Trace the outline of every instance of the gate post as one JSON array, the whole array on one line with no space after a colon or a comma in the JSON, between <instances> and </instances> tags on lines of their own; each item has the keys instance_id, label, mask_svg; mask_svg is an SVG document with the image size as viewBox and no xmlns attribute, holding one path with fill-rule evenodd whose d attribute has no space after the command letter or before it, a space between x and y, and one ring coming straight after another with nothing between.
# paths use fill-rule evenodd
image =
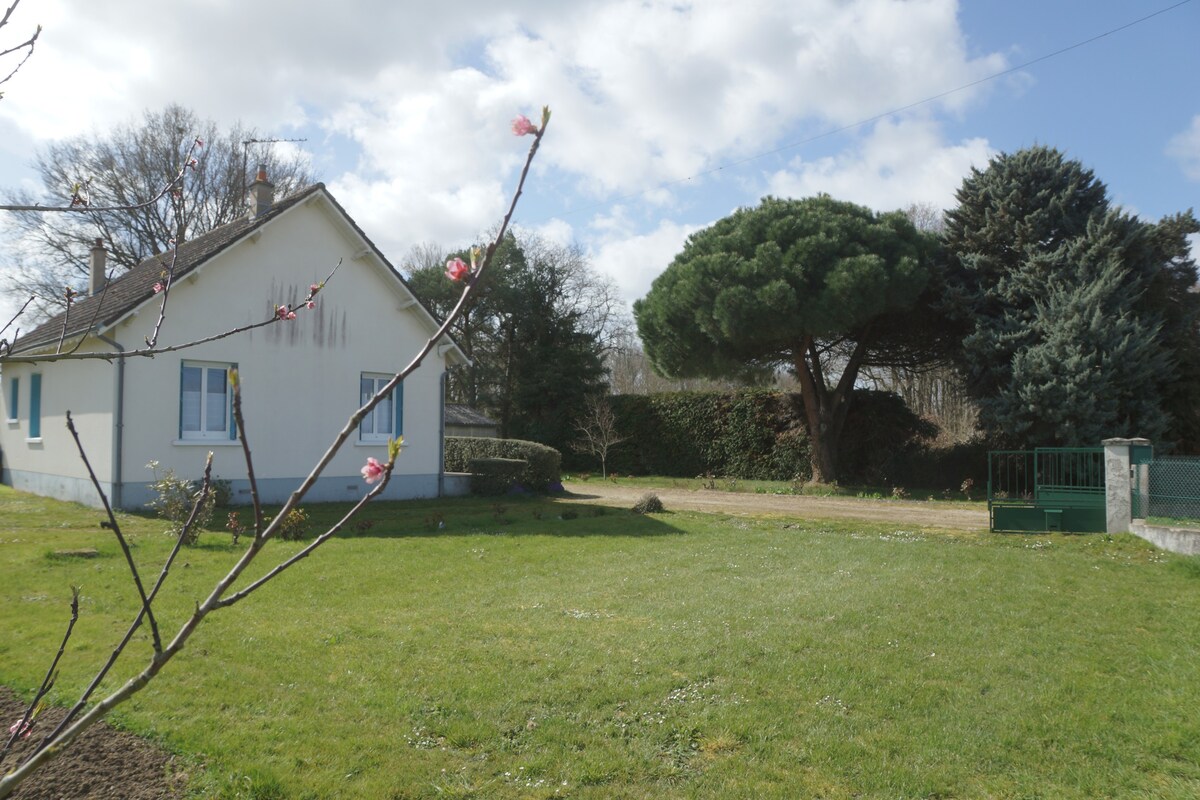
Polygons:
<instances>
[{"instance_id":1,"label":"gate post","mask_svg":"<svg viewBox=\"0 0 1200 800\"><path fill-rule=\"evenodd\" d=\"M1142 438L1110 438L1102 441L1105 453L1106 532L1110 533L1129 533L1132 514L1131 450L1135 446L1150 446L1149 440Z\"/></svg>"}]
</instances>

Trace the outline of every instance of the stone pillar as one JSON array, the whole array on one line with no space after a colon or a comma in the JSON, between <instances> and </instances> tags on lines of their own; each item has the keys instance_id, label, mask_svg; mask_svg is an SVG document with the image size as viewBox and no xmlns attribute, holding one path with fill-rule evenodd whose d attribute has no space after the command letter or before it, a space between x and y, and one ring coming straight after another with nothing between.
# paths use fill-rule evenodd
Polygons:
<instances>
[{"instance_id":1,"label":"stone pillar","mask_svg":"<svg viewBox=\"0 0 1200 800\"><path fill-rule=\"evenodd\" d=\"M1136 446L1150 446L1149 440L1141 438L1128 439L1122 438L1111 438L1102 441L1105 452L1106 522L1106 532L1111 533L1129 533L1132 516L1132 501L1131 447Z\"/></svg>"}]
</instances>

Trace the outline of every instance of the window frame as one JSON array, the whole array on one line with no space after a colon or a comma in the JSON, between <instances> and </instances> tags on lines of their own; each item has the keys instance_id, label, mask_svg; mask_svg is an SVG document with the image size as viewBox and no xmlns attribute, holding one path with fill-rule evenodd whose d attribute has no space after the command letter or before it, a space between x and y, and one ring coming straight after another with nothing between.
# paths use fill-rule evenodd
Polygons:
<instances>
[{"instance_id":1,"label":"window frame","mask_svg":"<svg viewBox=\"0 0 1200 800\"><path fill-rule=\"evenodd\" d=\"M213 442L230 441L236 439L236 425L233 418L232 401L233 394L230 379L230 372L238 368L236 363L202 361L196 360L180 360L179 409L177 431L179 441L190 442ZM200 370L199 404L196 412L198 429L190 430L185 429L185 372L190 369ZM223 416L224 428L209 430L210 410L209 402L213 393L209 391L210 372L219 370L223 372L224 388Z\"/></svg>"},{"instance_id":2,"label":"window frame","mask_svg":"<svg viewBox=\"0 0 1200 800\"><path fill-rule=\"evenodd\" d=\"M374 445L387 444L389 440L398 438L403 435L404 381L402 381L392 390L390 398L386 401L390 406L391 430L380 432L376 423L378 417L377 413L381 408L377 405L359 422L357 443L365 445ZM394 377L394 373L380 373L364 371L360 373L359 384L358 407L362 407L374 394ZM369 395L363 385L371 380L372 388ZM369 422L371 430L365 429Z\"/></svg>"}]
</instances>

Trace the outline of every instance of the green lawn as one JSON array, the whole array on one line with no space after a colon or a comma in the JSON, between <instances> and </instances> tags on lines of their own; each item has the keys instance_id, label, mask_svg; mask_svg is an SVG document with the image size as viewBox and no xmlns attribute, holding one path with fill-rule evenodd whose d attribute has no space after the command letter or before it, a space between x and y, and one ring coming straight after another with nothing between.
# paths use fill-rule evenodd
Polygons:
<instances>
[{"instance_id":1,"label":"green lawn","mask_svg":"<svg viewBox=\"0 0 1200 800\"><path fill-rule=\"evenodd\" d=\"M154 685L117 714L118 724L153 737L206 766L193 783L197 796L280 798L847 798L1104 797L1193 798L1200 794L1200 562L1157 552L1134 537L970 534L878 526L672 513L648 517L571 505L578 518L559 519L565 507L546 500L460 501L373 506L371 530L336 540L247 603L213 616ZM120 633L134 605L119 552L93 511L0 489L0 682L26 692L37 683L65 622L71 583L83 585L82 617L59 682L58 700L71 699ZM224 534L211 533L182 556L163 615L176 624L237 553ZM158 521L132 517L125 521L142 564L159 563L171 545ZM55 552L96 546L100 557L84 560ZM335 509L311 506L312 516L324 519ZM299 544L278 542L276 553L295 552Z\"/></svg>"}]
</instances>

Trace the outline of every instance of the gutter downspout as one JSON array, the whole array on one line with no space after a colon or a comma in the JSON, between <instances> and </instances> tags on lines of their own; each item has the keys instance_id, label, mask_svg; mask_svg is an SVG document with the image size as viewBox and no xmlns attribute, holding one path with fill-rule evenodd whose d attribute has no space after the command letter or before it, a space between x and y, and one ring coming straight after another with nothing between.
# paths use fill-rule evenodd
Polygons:
<instances>
[{"instance_id":1,"label":"gutter downspout","mask_svg":"<svg viewBox=\"0 0 1200 800\"><path fill-rule=\"evenodd\" d=\"M114 509L121 509L123 500L123 462L122 453L123 447L125 363L125 358L117 358L117 378L114 427L113 432L113 442L111 503ZM120 343L106 336L97 334L95 338L113 347L118 353L124 353L125 349Z\"/></svg>"},{"instance_id":2,"label":"gutter downspout","mask_svg":"<svg viewBox=\"0 0 1200 800\"><path fill-rule=\"evenodd\" d=\"M444 461L445 439L445 403L446 395L447 371L443 370L440 382L440 394L439 403L440 411L438 435L438 497L445 497L445 466Z\"/></svg>"}]
</instances>

